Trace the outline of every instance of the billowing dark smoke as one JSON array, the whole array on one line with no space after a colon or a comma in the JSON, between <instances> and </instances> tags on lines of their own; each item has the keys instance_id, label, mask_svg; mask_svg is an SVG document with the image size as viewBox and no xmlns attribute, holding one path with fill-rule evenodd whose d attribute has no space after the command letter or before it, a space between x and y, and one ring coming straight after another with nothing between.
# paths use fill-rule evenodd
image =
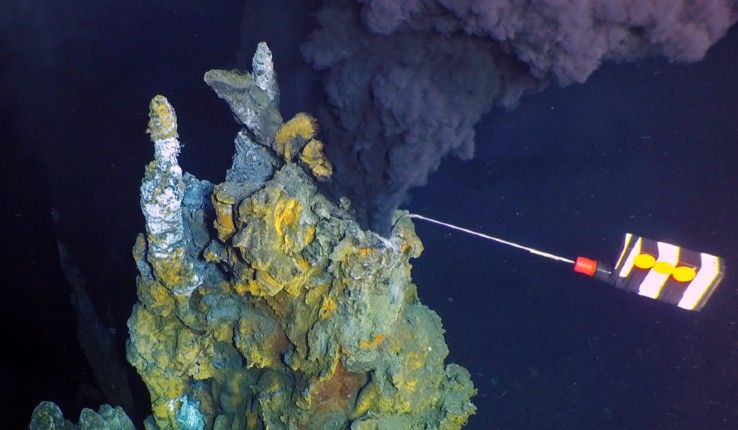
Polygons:
<instances>
[{"instance_id":1,"label":"billowing dark smoke","mask_svg":"<svg viewBox=\"0 0 738 430\"><path fill-rule=\"evenodd\" d=\"M327 71L325 78L326 106L320 117L327 134L327 150L337 169L333 183L337 194L350 196L363 224L383 234L388 230L391 213L403 202L410 187L421 186L449 152L464 159L473 156L474 126L493 105L513 107L522 94L544 87L551 79L562 85L584 81L605 61L629 61L656 54L674 61L687 62L700 60L712 44L724 35L738 14L738 0L359 0L328 1L316 16L319 25L303 48L303 55L318 69Z\"/></svg>"}]
</instances>

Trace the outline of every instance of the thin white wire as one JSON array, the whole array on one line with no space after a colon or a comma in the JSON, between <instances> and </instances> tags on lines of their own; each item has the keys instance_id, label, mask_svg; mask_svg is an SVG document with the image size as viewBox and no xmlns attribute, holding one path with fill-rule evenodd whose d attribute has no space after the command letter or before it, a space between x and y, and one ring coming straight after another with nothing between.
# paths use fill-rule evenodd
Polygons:
<instances>
[{"instance_id":1,"label":"thin white wire","mask_svg":"<svg viewBox=\"0 0 738 430\"><path fill-rule=\"evenodd\" d=\"M535 249L502 239L464 228L427 217L422 215L412 213L408 215L411 218L419 219L447 227L448 228L460 231L509 246L527 251L533 254L558 261L572 264L576 263L573 260Z\"/></svg>"}]
</instances>

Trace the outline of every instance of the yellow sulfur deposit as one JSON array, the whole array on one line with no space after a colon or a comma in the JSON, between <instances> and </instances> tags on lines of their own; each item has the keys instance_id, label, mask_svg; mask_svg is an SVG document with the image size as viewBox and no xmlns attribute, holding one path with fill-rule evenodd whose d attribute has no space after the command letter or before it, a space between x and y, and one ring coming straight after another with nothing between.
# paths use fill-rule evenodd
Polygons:
<instances>
[{"instance_id":1,"label":"yellow sulfur deposit","mask_svg":"<svg viewBox=\"0 0 738 430\"><path fill-rule=\"evenodd\" d=\"M296 139L301 139L303 143L308 141L316 135L317 131L317 123L313 117L303 112L297 114L291 119L282 125L275 135L274 144L274 149L278 154L282 156L285 161L291 161L296 154L300 144Z\"/></svg>"},{"instance_id":2,"label":"yellow sulfur deposit","mask_svg":"<svg viewBox=\"0 0 738 430\"><path fill-rule=\"evenodd\" d=\"M177 130L177 119L176 114L164 96L158 95L151 99L149 107L149 123L147 131L151 136L152 140L161 140L178 137Z\"/></svg>"},{"instance_id":3,"label":"yellow sulfur deposit","mask_svg":"<svg viewBox=\"0 0 738 430\"><path fill-rule=\"evenodd\" d=\"M320 141L312 138L305 146L300 154L300 160L308 166L314 177L322 182L327 181L333 175L333 169L332 165L326 156L323 150L323 143Z\"/></svg>"},{"instance_id":4,"label":"yellow sulfur deposit","mask_svg":"<svg viewBox=\"0 0 738 430\"><path fill-rule=\"evenodd\" d=\"M235 202L234 198L226 193L220 192L216 189L211 199L215 212L216 218L214 222L214 226L217 231L219 239L223 241L228 240L235 232L235 226L233 220L233 206Z\"/></svg>"}]
</instances>

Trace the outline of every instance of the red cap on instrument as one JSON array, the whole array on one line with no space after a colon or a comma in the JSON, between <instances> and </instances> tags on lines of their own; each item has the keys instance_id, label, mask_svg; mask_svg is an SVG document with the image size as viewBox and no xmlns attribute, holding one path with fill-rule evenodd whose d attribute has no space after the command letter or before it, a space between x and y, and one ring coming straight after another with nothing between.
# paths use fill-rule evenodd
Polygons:
<instances>
[{"instance_id":1,"label":"red cap on instrument","mask_svg":"<svg viewBox=\"0 0 738 430\"><path fill-rule=\"evenodd\" d=\"M597 261L585 257L579 256L576 260L574 267L574 271L580 273L590 276L594 276L596 272L597 266Z\"/></svg>"}]
</instances>

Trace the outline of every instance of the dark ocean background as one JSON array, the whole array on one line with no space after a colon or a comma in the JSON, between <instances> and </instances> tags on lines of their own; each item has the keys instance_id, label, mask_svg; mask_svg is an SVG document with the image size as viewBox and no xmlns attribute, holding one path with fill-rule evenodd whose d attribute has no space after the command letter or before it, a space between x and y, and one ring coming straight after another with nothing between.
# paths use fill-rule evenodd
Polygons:
<instances>
[{"instance_id":1,"label":"dark ocean background","mask_svg":"<svg viewBox=\"0 0 738 430\"><path fill-rule=\"evenodd\" d=\"M584 84L550 87L522 99L515 111L494 108L476 128L476 153L472 160L447 159L424 187L413 190L405 209L570 257L582 255L609 261L615 258L626 231L724 257L728 273L704 311L692 313L621 292L571 272L570 267L427 224L415 223L426 250L413 266L421 300L443 318L451 360L468 368L479 391L469 429L738 429L738 284L733 274L738 255L738 30L734 27L700 62L684 65L656 58L629 64L605 64ZM157 93L166 95L177 110L184 149L179 164L199 177L219 182L230 162L237 127L226 107L201 80L210 68L246 67L257 42L266 39L274 54L283 116L316 111L321 98L321 75L304 62L299 48L315 25L311 16L321 3L316 1L241 2L220 0L209 2L43 2L36 8L14 0L0 21L0 164L2 231L0 322L2 329L0 428L24 428L36 403L52 399L73 419L82 407L104 402L78 343L69 287L60 268L56 240L62 239L87 282L88 292L103 321L115 330L121 358L127 331L125 323L135 299L135 271L130 248L144 225L139 207L138 189L145 165L153 156L146 133L148 100ZM130 368L137 419L149 412L145 388ZM60 219L52 222L52 207Z\"/></svg>"}]
</instances>

